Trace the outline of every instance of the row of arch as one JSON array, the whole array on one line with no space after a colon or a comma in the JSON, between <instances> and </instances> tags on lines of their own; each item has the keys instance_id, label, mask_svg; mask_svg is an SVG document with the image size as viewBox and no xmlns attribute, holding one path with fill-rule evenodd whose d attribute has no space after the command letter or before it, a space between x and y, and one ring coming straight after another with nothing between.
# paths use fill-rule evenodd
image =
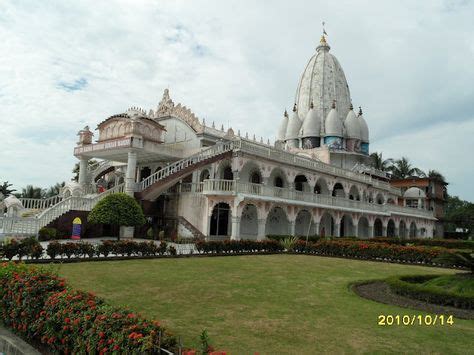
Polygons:
<instances>
[{"instance_id":1,"label":"row of arch","mask_svg":"<svg viewBox=\"0 0 474 355\"><path fill-rule=\"evenodd\" d=\"M386 199L384 195L380 192L375 194L360 191L356 185L352 185L347 194L341 182L336 182L330 189L330 185L324 177L319 177L313 188L309 185L307 176L303 174L296 175L292 182L288 181L285 174L282 169L277 167L273 169L266 183L271 186L279 188L287 188L291 186L297 191L306 192L330 196L346 198L359 201L365 201L371 203L383 204L388 203L395 204L394 199L390 198ZM240 181L258 184L263 184L264 180L261 172L257 165L251 162L247 162L239 173ZM234 174L230 161L225 161L218 167L215 178L225 180L234 180ZM210 169L205 169L200 172L199 179L200 182L210 178Z\"/></svg>"},{"instance_id":2,"label":"row of arch","mask_svg":"<svg viewBox=\"0 0 474 355\"><path fill-rule=\"evenodd\" d=\"M403 220L400 221L397 229L394 219L389 219L385 229L381 218L375 218L373 224L373 233L370 233L370 228L369 219L364 216L360 216L356 225L350 214L344 214L341 219L339 224L336 224L335 219L330 212L324 212L318 225L312 222L312 217L310 212L304 208L297 213L293 228L286 213L283 208L279 206L275 206L269 212L265 220L265 224L264 235L310 235L352 237L367 238L373 236L377 237L384 236L390 237L413 238L426 235L426 228L418 228L416 222L412 221L408 223ZM222 202L215 205L211 214L209 234L212 236L230 236L232 231L231 221L232 213L231 207L226 202ZM257 208L254 204L250 203L244 206L240 217L239 230L240 237L247 239L253 239L258 237L259 226L258 225L258 212Z\"/></svg>"}]
</instances>

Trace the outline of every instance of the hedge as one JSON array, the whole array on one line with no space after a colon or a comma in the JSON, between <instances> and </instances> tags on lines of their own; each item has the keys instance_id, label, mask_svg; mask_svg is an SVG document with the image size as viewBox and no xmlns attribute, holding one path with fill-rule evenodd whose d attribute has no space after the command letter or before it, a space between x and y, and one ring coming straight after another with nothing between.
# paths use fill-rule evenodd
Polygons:
<instances>
[{"instance_id":1,"label":"hedge","mask_svg":"<svg viewBox=\"0 0 474 355\"><path fill-rule=\"evenodd\" d=\"M278 241L278 242L282 241L287 238L291 238L296 237L291 235L266 235L267 239L272 240ZM320 236L314 235L310 235L312 236L308 236L308 241L312 242L316 242L320 240L321 238ZM301 240L307 241L306 240L307 236L296 236L300 241Z\"/></svg>"},{"instance_id":2,"label":"hedge","mask_svg":"<svg viewBox=\"0 0 474 355\"><path fill-rule=\"evenodd\" d=\"M110 306L101 299L90 293L75 290L68 287L63 279L44 270L33 267L28 267L23 264L3 263L0 268L0 307L4 325L10 328L45 352L66 354L79 353L94 353L103 354L107 352L122 353L145 353L156 354L160 353L160 347L174 352L177 347L176 339L157 322L148 320L129 310Z\"/></svg>"},{"instance_id":3,"label":"hedge","mask_svg":"<svg viewBox=\"0 0 474 355\"><path fill-rule=\"evenodd\" d=\"M306 243L302 241L297 242L293 250L298 253L306 253L331 256L335 256L357 258L371 260L385 260L397 262L419 263L430 264L434 264L434 259L442 253L451 252L450 250L442 248L435 248L419 246L407 246L393 245L385 243L374 243L361 241L341 240L334 240L330 241L320 241L316 243Z\"/></svg>"},{"instance_id":4,"label":"hedge","mask_svg":"<svg viewBox=\"0 0 474 355\"><path fill-rule=\"evenodd\" d=\"M172 246L168 246L166 242L161 242L159 246L152 242L137 242L129 240L115 241L106 240L97 245L82 241L78 242L69 242L61 243L57 241L50 242L45 251L37 240L32 237L18 241L14 239L5 243L0 246L0 258L4 258L10 260L16 256L20 258L27 257L31 259L37 259L44 256L44 251L52 260L61 257L72 258L70 257L82 258L98 256L102 255L106 257L111 254L123 256L151 256L168 254L169 255L176 255L176 249Z\"/></svg>"},{"instance_id":5,"label":"hedge","mask_svg":"<svg viewBox=\"0 0 474 355\"><path fill-rule=\"evenodd\" d=\"M427 286L422 284L423 283L440 275L424 275L422 276L396 276L386 279L385 281L390 287L392 291L400 295L405 296L426 302L431 303L467 309L474 309L474 295L469 295L461 294Z\"/></svg>"},{"instance_id":6,"label":"hedge","mask_svg":"<svg viewBox=\"0 0 474 355\"><path fill-rule=\"evenodd\" d=\"M474 249L474 241L467 240L445 239L402 239L394 238L379 237L371 239L366 240L364 241L371 242L381 242L391 244L405 245L410 244L423 246L427 246L442 247L452 249Z\"/></svg>"},{"instance_id":7,"label":"hedge","mask_svg":"<svg viewBox=\"0 0 474 355\"><path fill-rule=\"evenodd\" d=\"M283 246L279 242L272 240L263 241L241 240L226 240L224 241L200 241L195 244L197 249L201 253L231 253L254 252L283 252Z\"/></svg>"}]
</instances>

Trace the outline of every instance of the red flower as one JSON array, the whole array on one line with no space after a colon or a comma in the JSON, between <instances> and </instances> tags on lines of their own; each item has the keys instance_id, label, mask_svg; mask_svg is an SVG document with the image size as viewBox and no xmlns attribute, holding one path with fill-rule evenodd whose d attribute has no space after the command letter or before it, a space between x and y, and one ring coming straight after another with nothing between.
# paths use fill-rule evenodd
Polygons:
<instances>
[{"instance_id":1,"label":"red flower","mask_svg":"<svg viewBox=\"0 0 474 355\"><path fill-rule=\"evenodd\" d=\"M64 320L66 324L69 324L70 322L70 318L66 317Z\"/></svg>"},{"instance_id":2,"label":"red flower","mask_svg":"<svg viewBox=\"0 0 474 355\"><path fill-rule=\"evenodd\" d=\"M105 334L102 330L100 333L99 331L99 336L100 338L104 338L105 336Z\"/></svg>"}]
</instances>

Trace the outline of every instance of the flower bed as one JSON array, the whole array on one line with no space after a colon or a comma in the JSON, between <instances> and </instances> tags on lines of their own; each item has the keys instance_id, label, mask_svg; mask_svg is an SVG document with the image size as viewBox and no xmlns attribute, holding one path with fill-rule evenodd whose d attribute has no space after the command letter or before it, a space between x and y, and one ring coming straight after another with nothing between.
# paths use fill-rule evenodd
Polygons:
<instances>
[{"instance_id":1,"label":"flower bed","mask_svg":"<svg viewBox=\"0 0 474 355\"><path fill-rule=\"evenodd\" d=\"M405 245L409 244L423 246L428 246L441 247L453 249L474 249L474 241L468 240L444 239L402 239L394 238L378 237L366 241L377 242L381 242L390 244Z\"/></svg>"},{"instance_id":2,"label":"flower bed","mask_svg":"<svg viewBox=\"0 0 474 355\"><path fill-rule=\"evenodd\" d=\"M196 247L199 252L204 254L209 253L231 253L254 252L283 252L283 246L279 242L271 240L262 241L242 240L227 240L225 241L200 241L196 243Z\"/></svg>"},{"instance_id":3,"label":"flower bed","mask_svg":"<svg viewBox=\"0 0 474 355\"><path fill-rule=\"evenodd\" d=\"M294 252L334 256L357 258L371 260L385 260L398 262L434 264L434 259L444 252L451 252L447 249L419 246L407 246L393 245L385 243L346 240L320 241L316 243L306 243L302 241L297 242L294 248Z\"/></svg>"},{"instance_id":4,"label":"flower bed","mask_svg":"<svg viewBox=\"0 0 474 355\"><path fill-rule=\"evenodd\" d=\"M30 342L40 344L47 352L67 354L74 353L94 353L103 354L107 352L126 353L160 353L160 347L171 351L176 350L176 339L157 322L148 320L128 310L109 306L104 301L90 293L74 290L68 287L63 279L41 269L26 266L22 264L3 263L0 268L0 305L3 323Z\"/></svg>"},{"instance_id":5,"label":"flower bed","mask_svg":"<svg viewBox=\"0 0 474 355\"><path fill-rule=\"evenodd\" d=\"M472 291L463 293L450 291L426 285L424 283L438 277L440 275L424 275L420 276L396 276L388 278L385 281L390 287L392 291L400 295L430 303L467 309L474 309L474 295Z\"/></svg>"},{"instance_id":6,"label":"flower bed","mask_svg":"<svg viewBox=\"0 0 474 355\"><path fill-rule=\"evenodd\" d=\"M0 258L10 260L15 257L21 258L26 257L33 259L38 259L47 255L50 259L63 258L91 258L95 256L102 256L106 257L112 254L119 256L142 256L171 255L176 255L176 249L172 246L168 246L166 242L162 242L158 245L153 242L137 242L129 240L115 241L106 240L100 244L96 245L86 242L69 242L61 243L57 241L50 242L45 250L35 238L28 238L18 241L13 239L4 244L0 245Z\"/></svg>"}]
</instances>

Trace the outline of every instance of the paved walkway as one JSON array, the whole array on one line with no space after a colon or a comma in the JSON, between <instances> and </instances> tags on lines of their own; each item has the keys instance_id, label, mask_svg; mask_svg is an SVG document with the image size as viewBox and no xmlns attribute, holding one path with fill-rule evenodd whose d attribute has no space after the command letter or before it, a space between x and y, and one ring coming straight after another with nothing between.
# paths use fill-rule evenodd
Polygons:
<instances>
[{"instance_id":1,"label":"paved walkway","mask_svg":"<svg viewBox=\"0 0 474 355\"><path fill-rule=\"evenodd\" d=\"M41 353L36 350L22 339L6 328L0 323L0 355L22 355L20 354L29 355L40 355Z\"/></svg>"}]
</instances>

